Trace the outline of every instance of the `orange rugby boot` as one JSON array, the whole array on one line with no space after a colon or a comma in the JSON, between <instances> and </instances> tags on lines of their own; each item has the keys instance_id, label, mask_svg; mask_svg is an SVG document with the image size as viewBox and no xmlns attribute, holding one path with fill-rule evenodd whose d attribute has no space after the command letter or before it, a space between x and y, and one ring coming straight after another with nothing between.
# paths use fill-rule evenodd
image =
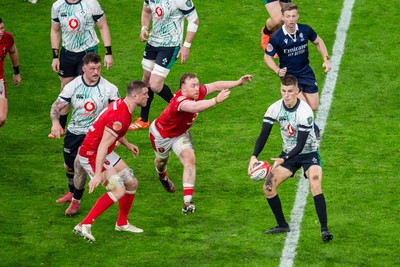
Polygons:
<instances>
[{"instance_id":1,"label":"orange rugby boot","mask_svg":"<svg viewBox=\"0 0 400 267\"><path fill-rule=\"evenodd\" d=\"M139 117L133 124L132 122L128 129L130 130L134 130L145 129L150 127L150 123L148 122L146 122L142 121L141 117Z\"/></svg>"}]
</instances>

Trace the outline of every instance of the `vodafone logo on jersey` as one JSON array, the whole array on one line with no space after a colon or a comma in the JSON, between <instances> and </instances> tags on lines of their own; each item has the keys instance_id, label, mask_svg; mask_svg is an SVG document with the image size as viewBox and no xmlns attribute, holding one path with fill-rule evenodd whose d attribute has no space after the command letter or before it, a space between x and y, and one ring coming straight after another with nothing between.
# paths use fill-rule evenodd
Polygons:
<instances>
[{"instance_id":1,"label":"vodafone logo on jersey","mask_svg":"<svg viewBox=\"0 0 400 267\"><path fill-rule=\"evenodd\" d=\"M163 13L162 7L159 5L158 4L155 8L155 12L158 17L162 17Z\"/></svg>"},{"instance_id":2,"label":"vodafone logo on jersey","mask_svg":"<svg viewBox=\"0 0 400 267\"><path fill-rule=\"evenodd\" d=\"M294 130L290 124L287 126L287 128L289 136L293 136L294 134Z\"/></svg>"},{"instance_id":3,"label":"vodafone logo on jersey","mask_svg":"<svg viewBox=\"0 0 400 267\"><path fill-rule=\"evenodd\" d=\"M165 20L161 18L163 17L164 13L163 7L160 5L156 5L154 9L154 13L157 15L153 18L156 20L161 22L165 22Z\"/></svg>"},{"instance_id":4,"label":"vodafone logo on jersey","mask_svg":"<svg viewBox=\"0 0 400 267\"><path fill-rule=\"evenodd\" d=\"M79 21L76 19L74 18L70 20L69 23L70 28L74 30L74 29L78 28L79 24Z\"/></svg>"},{"instance_id":5,"label":"vodafone logo on jersey","mask_svg":"<svg viewBox=\"0 0 400 267\"><path fill-rule=\"evenodd\" d=\"M96 107L94 102L90 101L86 102L84 105L84 109L88 112L92 112Z\"/></svg>"}]
</instances>

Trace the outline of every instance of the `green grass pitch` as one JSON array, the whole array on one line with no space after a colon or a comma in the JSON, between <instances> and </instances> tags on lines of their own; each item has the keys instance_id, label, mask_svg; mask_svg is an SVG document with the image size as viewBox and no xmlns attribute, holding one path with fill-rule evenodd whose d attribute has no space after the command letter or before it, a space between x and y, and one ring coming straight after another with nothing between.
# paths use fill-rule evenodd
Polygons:
<instances>
[{"instance_id":1,"label":"green grass pitch","mask_svg":"<svg viewBox=\"0 0 400 267\"><path fill-rule=\"evenodd\" d=\"M18 89L11 84L12 70L8 57L5 65L8 84L9 110L7 123L0 131L0 266L279 266L286 235L266 236L261 233L276 224L262 191L262 182L252 182L247 175L247 166L266 108L279 97L279 79L264 64L262 51L259 44L260 30L267 16L262 1L194 0L200 19L200 25L186 64L175 64L166 82L174 91L178 89L179 77L185 72L196 72L202 83L235 79L248 72L255 76L251 83L235 89L227 101L199 115L192 128L197 162L197 180L194 198L197 208L195 215L183 216L180 211L182 204L181 166L176 156L171 158L168 171L177 188L175 195L166 193L157 179L153 165L154 158L147 131L128 132L127 139L139 146L140 154L136 160L121 147L117 151L135 171L139 180L138 192L129 218L130 222L145 230L143 234L116 233L114 226L117 216L117 205L113 206L97 219L93 226L96 242L90 245L72 232L73 227L81 221L104 190L101 186L92 194L85 192L80 213L72 218L63 215L67 206L54 202L67 188L63 167L62 140L51 140L47 138L51 125L49 114L50 106L59 93L59 79L51 69L50 18L51 0L41 0L35 5L19 0L0 0L0 14L7 30L13 33L19 50L22 82ZM326 245L321 242L318 221L311 196L307 200L294 262L294 266L400 266L400 255L398 231L400 214L399 204L400 112L400 46L397 23L399 12L394 3L356 0L330 112L321 145L321 155L324 163L323 188L327 202L329 225L335 239ZM141 60L144 44L139 41L140 17L143 0L99 0L108 18L113 44L114 66L109 70L102 69L102 75L118 86L122 96L129 81L142 78ZM310 24L321 36L331 52L343 1L299 0L300 22ZM298 176L281 185L279 192L285 213L288 218L294 202ZM268 160L278 155L281 148L281 139L276 126L260 158ZM311 44L310 59L321 89L325 78L321 65L323 60ZM166 105L157 95L152 105L150 118L155 119ZM99 53L105 54L101 43Z\"/></svg>"}]
</instances>

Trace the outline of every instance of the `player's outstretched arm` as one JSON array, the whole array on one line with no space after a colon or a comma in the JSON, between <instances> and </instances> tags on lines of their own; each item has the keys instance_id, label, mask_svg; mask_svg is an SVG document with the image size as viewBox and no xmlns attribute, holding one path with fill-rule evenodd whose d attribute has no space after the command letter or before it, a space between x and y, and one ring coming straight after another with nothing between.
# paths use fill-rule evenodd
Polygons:
<instances>
[{"instance_id":1,"label":"player's outstretched arm","mask_svg":"<svg viewBox=\"0 0 400 267\"><path fill-rule=\"evenodd\" d=\"M233 88L244 84L251 80L253 77L252 75L248 74L247 74L235 81L219 81L208 84L207 85L208 90L208 94L218 91L221 91L225 89L231 89Z\"/></svg>"},{"instance_id":2,"label":"player's outstretched arm","mask_svg":"<svg viewBox=\"0 0 400 267\"><path fill-rule=\"evenodd\" d=\"M181 106L181 110L187 112L194 113L198 113L217 105L219 103L224 101L225 99L229 97L230 91L229 89L224 89L215 97L211 99L206 100L194 101L186 101L182 102Z\"/></svg>"}]
</instances>

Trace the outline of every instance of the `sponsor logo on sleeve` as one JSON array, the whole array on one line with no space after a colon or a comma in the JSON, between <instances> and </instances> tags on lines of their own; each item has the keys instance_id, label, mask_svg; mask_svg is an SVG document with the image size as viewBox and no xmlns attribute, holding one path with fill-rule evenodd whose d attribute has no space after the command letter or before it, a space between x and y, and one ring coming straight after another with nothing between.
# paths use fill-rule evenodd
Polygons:
<instances>
[{"instance_id":1,"label":"sponsor logo on sleeve","mask_svg":"<svg viewBox=\"0 0 400 267\"><path fill-rule=\"evenodd\" d=\"M112 128L114 131L118 131L121 130L122 126L122 123L118 121L117 121L113 123Z\"/></svg>"},{"instance_id":2,"label":"sponsor logo on sleeve","mask_svg":"<svg viewBox=\"0 0 400 267\"><path fill-rule=\"evenodd\" d=\"M266 49L268 53L269 52L272 52L273 51L273 47L269 42Z\"/></svg>"}]
</instances>

